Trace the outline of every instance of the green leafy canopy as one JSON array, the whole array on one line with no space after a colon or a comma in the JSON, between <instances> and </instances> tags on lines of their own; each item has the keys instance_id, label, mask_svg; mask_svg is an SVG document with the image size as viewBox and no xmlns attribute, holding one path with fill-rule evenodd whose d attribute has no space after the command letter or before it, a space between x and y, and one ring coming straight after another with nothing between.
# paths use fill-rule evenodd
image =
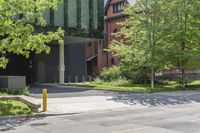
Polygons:
<instances>
[{"instance_id":1,"label":"green leafy canopy","mask_svg":"<svg viewBox=\"0 0 200 133\"><path fill-rule=\"evenodd\" d=\"M121 61L121 64L125 69L137 71L144 67L151 68L151 76L152 86L154 81L155 70L161 70L167 67L176 67L180 65L182 69L193 67L198 67L194 61L197 62L197 58L200 54L200 15L199 17L200 9L200 1L198 0L136 0L135 4L124 9L124 13L127 17L126 21L121 23L122 29L116 36L121 36L125 39L118 41L113 41L109 48L109 50L119 57Z\"/></svg>"},{"instance_id":2,"label":"green leafy canopy","mask_svg":"<svg viewBox=\"0 0 200 133\"><path fill-rule=\"evenodd\" d=\"M60 28L56 29L58 30L54 32L44 32L46 33L36 31L36 27L42 27L46 26L46 21L44 18L44 13L47 9L51 8L52 9L56 9L58 4L63 1L61 0L0 0L0 67L1 67L5 68L8 62L7 56L10 52L11 53L19 55L22 55L28 58L31 51L33 51L37 53L38 54L42 52L50 53L50 47L46 44L48 44L53 41L57 41L61 44L63 44L62 36L64 36L64 31Z\"/></svg>"},{"instance_id":3,"label":"green leafy canopy","mask_svg":"<svg viewBox=\"0 0 200 133\"><path fill-rule=\"evenodd\" d=\"M124 13L129 17L124 22L120 23L122 27L121 31L115 35L117 36L121 36L125 39L118 41L113 41L110 46L109 50L119 57L122 65L126 64L127 67L139 68L143 66L148 67L153 67L159 69L175 66L182 60L187 61L194 61L199 56L200 52L200 18L199 14L200 8L200 4L199 0L172 0L168 1L164 0L136 0L135 6L130 6L124 9ZM193 62L189 67L194 64L198 64ZM182 45L184 45L184 51Z\"/></svg>"}]
</instances>

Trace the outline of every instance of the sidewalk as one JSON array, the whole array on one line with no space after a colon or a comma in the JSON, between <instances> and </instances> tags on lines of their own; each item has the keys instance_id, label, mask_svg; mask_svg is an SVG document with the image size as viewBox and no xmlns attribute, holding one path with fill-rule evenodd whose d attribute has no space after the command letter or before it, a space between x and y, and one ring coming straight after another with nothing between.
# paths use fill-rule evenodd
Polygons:
<instances>
[{"instance_id":1,"label":"sidewalk","mask_svg":"<svg viewBox=\"0 0 200 133\"><path fill-rule=\"evenodd\" d=\"M200 104L200 91L190 91L188 92L176 92L156 93L152 94L144 93L118 93L110 95L101 96L95 95L97 96L85 96L77 97L55 98L49 98L48 101L48 112L46 113L53 114L57 114L78 113L86 113L90 112L107 111L119 110L134 109L138 109L152 107L168 106L179 105L193 104L198 105Z\"/></svg>"},{"instance_id":2,"label":"sidewalk","mask_svg":"<svg viewBox=\"0 0 200 133\"><path fill-rule=\"evenodd\" d=\"M57 114L80 113L85 113L92 112L105 111L133 109L153 107L166 106L180 105L191 104L200 104L200 91L182 91L172 92L152 93L148 93L126 92L111 91L101 90L94 90L87 88L74 88L62 86L46 85L37 85L39 86L34 86L29 89L33 94L33 96L37 97L42 102L41 95L42 97L42 88L48 88L48 114Z\"/></svg>"},{"instance_id":3,"label":"sidewalk","mask_svg":"<svg viewBox=\"0 0 200 133\"><path fill-rule=\"evenodd\" d=\"M144 107L145 106L137 105L132 105L121 102L118 102L111 99L114 97L110 96L88 96L84 97L79 97L61 98L49 98L48 101L48 109L47 113L50 114L58 114L77 113L84 113L96 111L109 111L121 109L122 110L132 108L136 109Z\"/></svg>"}]
</instances>

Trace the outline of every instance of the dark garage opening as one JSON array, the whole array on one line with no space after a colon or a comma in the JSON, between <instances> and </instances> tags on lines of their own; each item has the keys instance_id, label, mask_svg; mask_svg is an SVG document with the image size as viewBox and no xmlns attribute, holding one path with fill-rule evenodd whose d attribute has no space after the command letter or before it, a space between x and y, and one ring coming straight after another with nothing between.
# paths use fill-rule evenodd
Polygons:
<instances>
[{"instance_id":1,"label":"dark garage opening","mask_svg":"<svg viewBox=\"0 0 200 133\"><path fill-rule=\"evenodd\" d=\"M26 83L29 84L33 84L34 82L34 54L31 54L29 59L27 59L24 57L20 55L18 55L10 54L9 56L8 54L9 63L7 65L6 69L0 68L0 75L3 76L26 76Z\"/></svg>"}]
</instances>

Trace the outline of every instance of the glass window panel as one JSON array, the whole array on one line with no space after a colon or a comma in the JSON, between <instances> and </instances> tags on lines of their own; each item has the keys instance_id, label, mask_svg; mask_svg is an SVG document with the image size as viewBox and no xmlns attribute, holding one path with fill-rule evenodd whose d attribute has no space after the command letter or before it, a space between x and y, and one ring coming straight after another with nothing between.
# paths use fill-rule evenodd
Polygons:
<instances>
[{"instance_id":1,"label":"glass window panel","mask_svg":"<svg viewBox=\"0 0 200 133\"><path fill-rule=\"evenodd\" d=\"M89 0L81 0L81 27L87 29L88 29L89 25L89 16L90 18L89 13Z\"/></svg>"},{"instance_id":2,"label":"glass window panel","mask_svg":"<svg viewBox=\"0 0 200 133\"><path fill-rule=\"evenodd\" d=\"M58 7L58 8L54 13L54 25L57 26L62 26L63 28L64 24L64 4L60 4Z\"/></svg>"},{"instance_id":3,"label":"glass window panel","mask_svg":"<svg viewBox=\"0 0 200 133\"><path fill-rule=\"evenodd\" d=\"M68 27L71 27L76 28L77 26L77 0L68 0Z\"/></svg>"},{"instance_id":4,"label":"glass window panel","mask_svg":"<svg viewBox=\"0 0 200 133\"><path fill-rule=\"evenodd\" d=\"M50 25L50 9L47 9L44 13L44 19L46 20L46 24L49 25Z\"/></svg>"},{"instance_id":5,"label":"glass window panel","mask_svg":"<svg viewBox=\"0 0 200 133\"><path fill-rule=\"evenodd\" d=\"M98 0L94 0L93 3L93 28L96 29L97 29L98 25Z\"/></svg>"}]
</instances>

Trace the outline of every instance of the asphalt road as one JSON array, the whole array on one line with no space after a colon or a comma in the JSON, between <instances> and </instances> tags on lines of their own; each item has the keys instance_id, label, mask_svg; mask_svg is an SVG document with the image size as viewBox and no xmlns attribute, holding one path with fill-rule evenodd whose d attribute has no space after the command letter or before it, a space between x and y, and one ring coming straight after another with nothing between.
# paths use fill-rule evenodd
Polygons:
<instances>
[{"instance_id":1,"label":"asphalt road","mask_svg":"<svg viewBox=\"0 0 200 133\"><path fill-rule=\"evenodd\" d=\"M178 105L151 107L141 109L127 110L123 110L103 112L99 112L88 114L61 115L48 117L40 117L32 119L2 120L0 122L0 132L5 133L200 133L200 105L197 103L189 103L191 104Z\"/></svg>"},{"instance_id":2,"label":"asphalt road","mask_svg":"<svg viewBox=\"0 0 200 133\"><path fill-rule=\"evenodd\" d=\"M65 113L57 114L52 116L21 119L0 119L0 132L5 133L200 133L200 91L195 91L156 93L151 94L143 93L133 93L109 91L103 91L78 88L73 88L54 86L35 86L30 89L34 94L34 96L41 97L41 88L47 87L48 91L48 96L52 99L66 98L64 101L71 99L76 99L70 108L72 108L76 105L80 105L80 110L90 106L85 106L82 102L90 96L98 98L87 103L93 105L100 105L98 101L99 97L108 97L101 106L116 105L117 103L121 103L132 106L129 108L118 108L110 110L99 110L97 111L77 113L73 114L73 112L69 113ZM143 108L135 108L140 105ZM63 106L64 104L58 106ZM114 104L107 104L112 103Z\"/></svg>"},{"instance_id":3,"label":"asphalt road","mask_svg":"<svg viewBox=\"0 0 200 133\"><path fill-rule=\"evenodd\" d=\"M74 97L89 96L104 95L102 96L113 94L113 92L111 91L95 90L90 89L86 88L78 88L62 86L57 85L53 84L41 84L39 85L35 85L30 87L29 89L32 94L33 92L33 96L40 98L42 97L42 89L47 89L48 93L48 97L51 98L59 98Z\"/></svg>"}]
</instances>

